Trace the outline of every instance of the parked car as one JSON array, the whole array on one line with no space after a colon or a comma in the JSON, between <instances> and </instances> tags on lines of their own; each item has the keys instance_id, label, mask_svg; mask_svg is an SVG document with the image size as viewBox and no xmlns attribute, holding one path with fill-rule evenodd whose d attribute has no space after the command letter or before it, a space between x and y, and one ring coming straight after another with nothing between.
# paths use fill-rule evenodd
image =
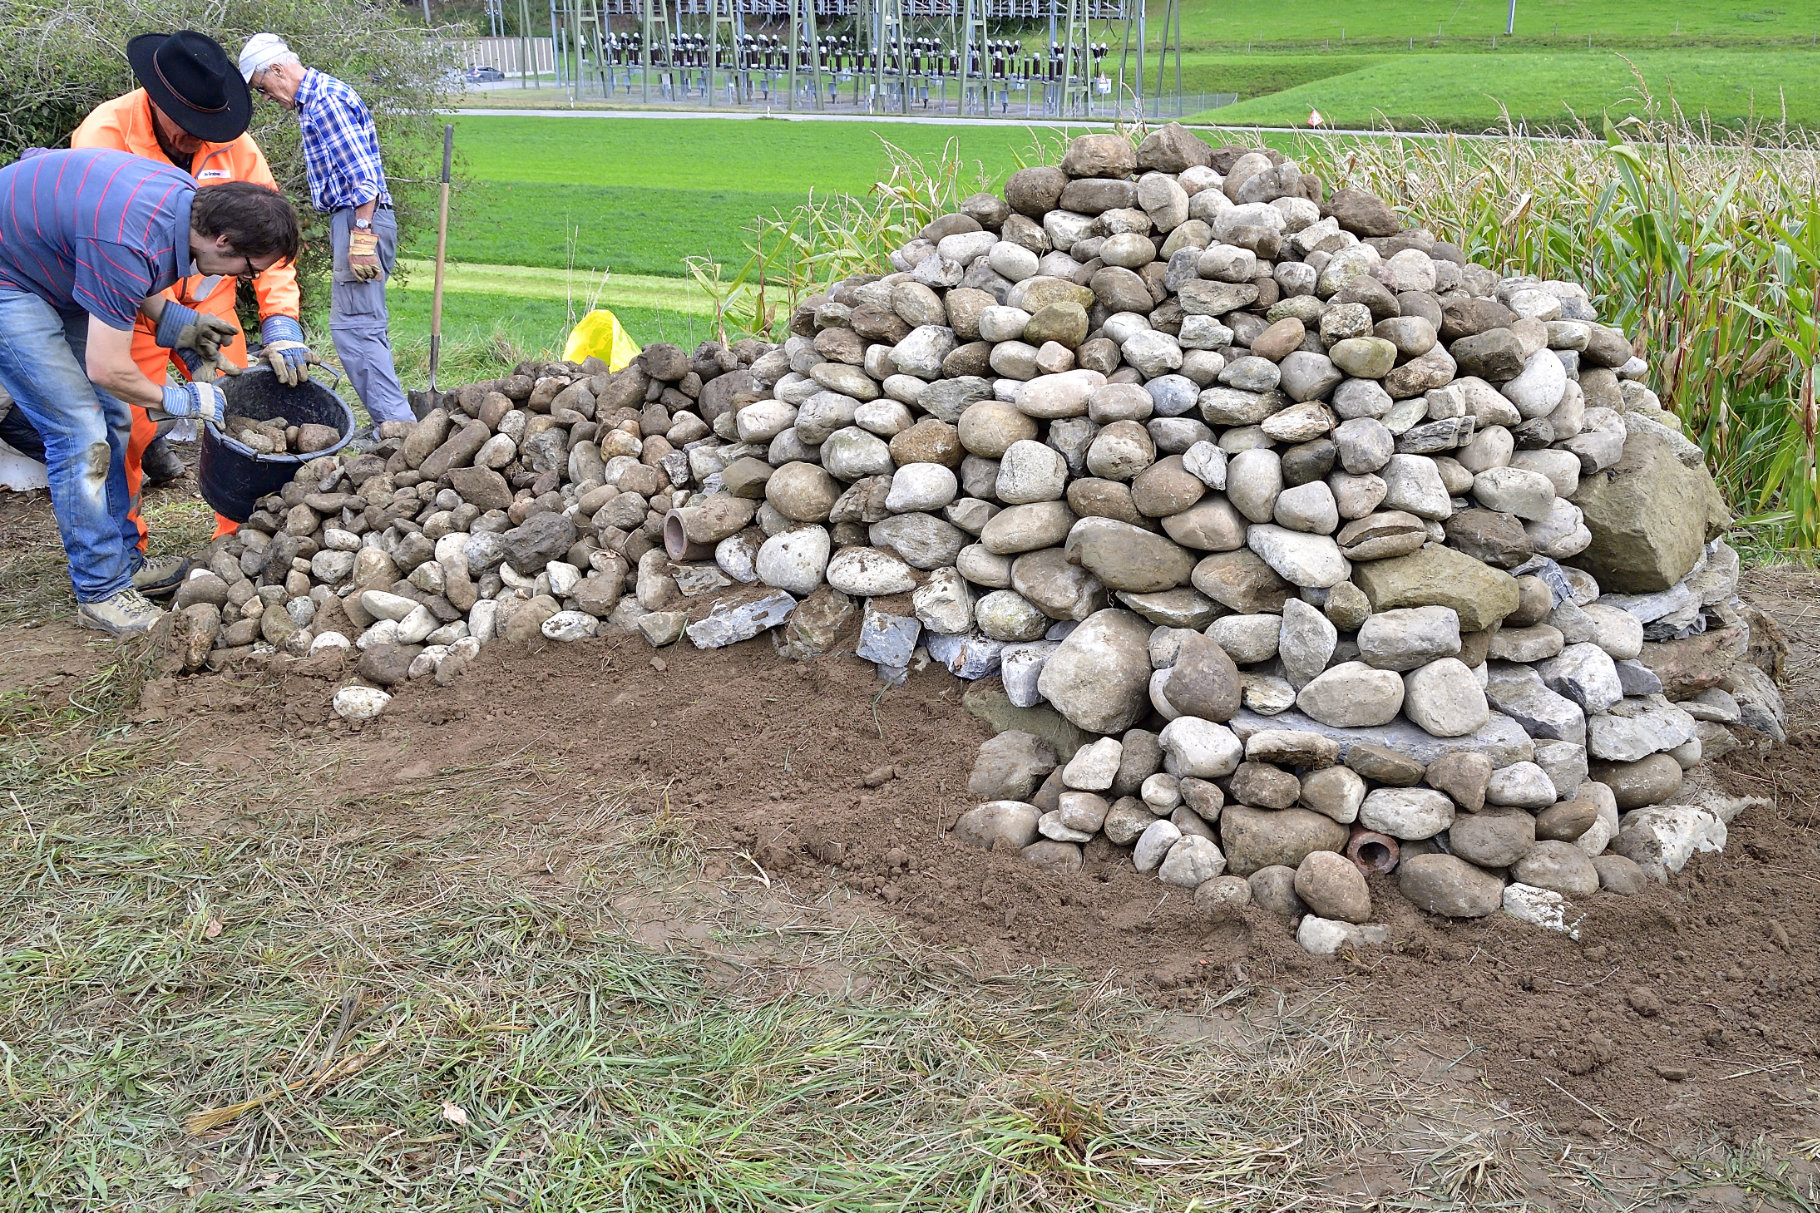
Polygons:
<instances>
[{"instance_id":1,"label":"parked car","mask_svg":"<svg viewBox=\"0 0 1820 1213\"><path fill-rule=\"evenodd\" d=\"M496 67L481 65L470 66L461 79L468 84L481 83L500 82L506 80L505 73Z\"/></svg>"}]
</instances>

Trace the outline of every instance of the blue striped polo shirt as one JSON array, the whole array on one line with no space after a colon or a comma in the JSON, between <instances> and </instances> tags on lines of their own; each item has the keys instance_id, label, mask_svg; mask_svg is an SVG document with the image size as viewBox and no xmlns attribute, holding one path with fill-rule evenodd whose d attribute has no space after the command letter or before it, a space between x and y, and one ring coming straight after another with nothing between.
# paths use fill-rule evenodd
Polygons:
<instances>
[{"instance_id":1,"label":"blue striped polo shirt","mask_svg":"<svg viewBox=\"0 0 1820 1213\"><path fill-rule=\"evenodd\" d=\"M195 272L189 242L191 207L197 183L187 174L167 164L111 149L46 151L0 169L0 288L32 293L63 312L83 311L120 331L133 328L141 301Z\"/></svg>"}]
</instances>

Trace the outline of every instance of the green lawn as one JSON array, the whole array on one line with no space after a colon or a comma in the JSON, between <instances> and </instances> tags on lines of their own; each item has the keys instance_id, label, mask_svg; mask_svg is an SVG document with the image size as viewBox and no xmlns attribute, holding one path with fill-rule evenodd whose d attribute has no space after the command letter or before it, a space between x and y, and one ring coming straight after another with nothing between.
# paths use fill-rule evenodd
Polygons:
<instances>
[{"instance_id":1,"label":"green lawn","mask_svg":"<svg viewBox=\"0 0 1820 1213\"><path fill-rule=\"evenodd\" d=\"M534 117L462 117L457 120L456 147L471 177L483 180L620 186L655 185L686 191L802 192L808 188L865 191L890 167L880 137L914 155L932 158L952 139L978 174L998 178L1015 167L1015 155L1034 147L1038 134L1016 125L967 128L879 123L822 123L781 120L653 119L550 119Z\"/></svg>"},{"instance_id":2,"label":"green lawn","mask_svg":"<svg viewBox=\"0 0 1820 1213\"><path fill-rule=\"evenodd\" d=\"M502 374L520 359L559 357L570 326L587 309L585 290L573 305L561 297L506 291L459 289L459 285L445 293L443 324L443 353L437 381L443 387ZM427 380L431 295L427 273L409 287L388 291L391 333L399 372L407 388L422 387ZM610 288L595 304L611 310L641 346L664 340L690 351L715 334L709 316L641 303L617 303Z\"/></svg>"},{"instance_id":3,"label":"green lawn","mask_svg":"<svg viewBox=\"0 0 1820 1213\"><path fill-rule=\"evenodd\" d=\"M456 196L449 247L453 261L680 276L684 257L703 254L734 262L743 256L742 229L755 215L795 206L813 190L864 193L891 170L885 140L927 163L936 161L951 142L963 163L963 192L998 184L1043 142L1055 147L1062 134L1005 124L962 128L885 124L712 120L644 120L459 117L456 142L470 183ZM421 258L433 254L434 233L426 230L409 243L408 255Z\"/></svg>"},{"instance_id":4,"label":"green lawn","mask_svg":"<svg viewBox=\"0 0 1820 1213\"><path fill-rule=\"evenodd\" d=\"M687 190L634 184L616 186L489 180L464 189L450 235L449 256L459 262L528 265L556 269L597 270L603 268L632 274L680 276L686 256L703 255L735 261L743 257L743 229L756 215L790 207L801 201L806 191ZM431 254L434 246L421 238L411 251L420 258ZM589 129L597 123L563 119L565 125Z\"/></svg>"},{"instance_id":5,"label":"green lawn","mask_svg":"<svg viewBox=\"0 0 1820 1213\"><path fill-rule=\"evenodd\" d=\"M1396 42L1414 38L1419 49L1425 40L1488 42L1493 35L1505 42L1507 0L1355 0L1343 5L1324 0L1281 0L1266 6L1237 6L1206 0L1183 0L1182 37L1187 46L1340 42ZM1596 45L1639 47L1807 39L1820 29L1820 4L1812 0L1785 0L1773 7L1750 0L1735 4L1717 0L1684 0L1678 3L1612 3L1589 0L1523 0L1517 5L1516 34L1519 41L1542 43L1593 38ZM1149 11L1160 17L1161 3L1153 0Z\"/></svg>"},{"instance_id":6,"label":"green lawn","mask_svg":"<svg viewBox=\"0 0 1820 1213\"><path fill-rule=\"evenodd\" d=\"M1384 56L1338 53L1240 53L1195 51L1183 55L1183 88L1185 93L1236 93L1241 101L1281 92L1309 83L1355 72L1388 58ZM1154 76L1154 57L1146 66L1147 80Z\"/></svg>"},{"instance_id":7,"label":"green lawn","mask_svg":"<svg viewBox=\"0 0 1820 1213\"><path fill-rule=\"evenodd\" d=\"M714 314L713 300L690 279L617 273L601 274L514 265L464 263L446 267L445 294L482 293L561 301L579 310L589 307L632 308L707 316ZM426 296L433 291L433 266L429 261L403 261L406 274L392 289Z\"/></svg>"},{"instance_id":8,"label":"green lawn","mask_svg":"<svg viewBox=\"0 0 1820 1213\"><path fill-rule=\"evenodd\" d=\"M1353 62L1358 66L1200 115L1198 119L1226 124L1300 125L1314 107L1334 126L1379 125L1386 119L1403 129L1431 126L1475 131L1501 122L1501 104L1516 118L1535 124L1565 124L1577 113L1597 129L1600 112L1634 113L1640 91L1637 75L1658 99L1672 98L1690 115L1705 111L1719 122L1736 123L1751 115L1779 121L1785 109L1791 123L1820 127L1820 53L1796 50L1705 50L1693 51L1640 51L1628 54L1553 52L1332 56L1326 63L1340 69ZM1219 90L1223 63L1239 64L1235 82L1245 82L1244 55L1196 63L1194 72L1205 88ZM1271 57L1295 64L1308 62L1290 57Z\"/></svg>"}]
</instances>

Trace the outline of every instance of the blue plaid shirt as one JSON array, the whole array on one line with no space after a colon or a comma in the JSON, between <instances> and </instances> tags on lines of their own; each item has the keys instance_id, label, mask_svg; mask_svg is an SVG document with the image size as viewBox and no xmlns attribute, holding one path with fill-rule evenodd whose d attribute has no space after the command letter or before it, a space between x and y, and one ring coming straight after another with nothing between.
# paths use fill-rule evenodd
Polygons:
<instances>
[{"instance_id":1,"label":"blue plaid shirt","mask_svg":"<svg viewBox=\"0 0 1820 1213\"><path fill-rule=\"evenodd\" d=\"M382 205L390 205L375 129L369 112L357 94L342 81L308 68L295 98L300 122L302 148L313 205L321 212L356 207L375 199Z\"/></svg>"}]
</instances>

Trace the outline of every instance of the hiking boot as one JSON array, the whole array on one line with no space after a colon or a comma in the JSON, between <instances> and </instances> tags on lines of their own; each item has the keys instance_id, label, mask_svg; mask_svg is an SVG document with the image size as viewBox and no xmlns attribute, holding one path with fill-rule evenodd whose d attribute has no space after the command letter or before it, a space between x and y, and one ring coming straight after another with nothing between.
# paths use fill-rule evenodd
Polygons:
<instances>
[{"instance_id":1,"label":"hiking boot","mask_svg":"<svg viewBox=\"0 0 1820 1213\"><path fill-rule=\"evenodd\" d=\"M165 484L182 477L188 471L181 459L171 448L165 437L161 435L148 444L141 457L141 464L146 483L150 485Z\"/></svg>"},{"instance_id":2,"label":"hiking boot","mask_svg":"<svg viewBox=\"0 0 1820 1213\"><path fill-rule=\"evenodd\" d=\"M145 634L154 629L163 617L164 612L150 602L136 589L127 588L101 601L77 604L77 621L80 626L96 629L115 637L127 637Z\"/></svg>"},{"instance_id":3,"label":"hiking boot","mask_svg":"<svg viewBox=\"0 0 1820 1213\"><path fill-rule=\"evenodd\" d=\"M190 571L191 563L187 557L175 556L146 560L132 576L132 587L148 597L162 597L175 591Z\"/></svg>"}]
</instances>

